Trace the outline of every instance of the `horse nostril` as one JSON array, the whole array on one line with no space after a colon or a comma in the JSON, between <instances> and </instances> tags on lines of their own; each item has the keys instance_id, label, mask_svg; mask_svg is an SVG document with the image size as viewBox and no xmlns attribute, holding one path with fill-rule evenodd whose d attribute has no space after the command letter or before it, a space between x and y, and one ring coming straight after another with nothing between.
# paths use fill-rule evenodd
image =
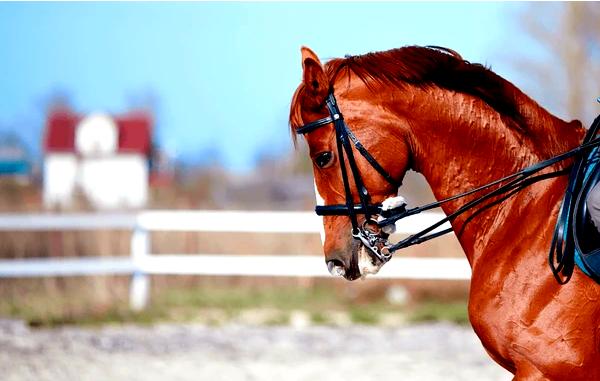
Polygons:
<instances>
[{"instance_id":1,"label":"horse nostril","mask_svg":"<svg viewBox=\"0 0 600 381\"><path fill-rule=\"evenodd\" d=\"M331 275L336 276L344 276L346 271L343 262L339 260L335 259L327 261L327 268Z\"/></svg>"}]
</instances>

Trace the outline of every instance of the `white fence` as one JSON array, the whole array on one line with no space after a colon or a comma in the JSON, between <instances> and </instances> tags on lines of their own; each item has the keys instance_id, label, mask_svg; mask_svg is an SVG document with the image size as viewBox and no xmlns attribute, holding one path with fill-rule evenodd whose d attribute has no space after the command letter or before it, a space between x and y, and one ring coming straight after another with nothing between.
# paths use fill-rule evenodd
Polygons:
<instances>
[{"instance_id":1,"label":"white fence","mask_svg":"<svg viewBox=\"0 0 600 381\"><path fill-rule=\"evenodd\" d=\"M138 310L147 306L149 291L149 275L155 274L186 275L318 277L329 276L322 255L223 255L205 254L189 255L169 254L151 255L149 235L151 231L181 231L267 233L319 233L322 225L321 218L309 212L184 211L147 211L136 214L0 214L0 231L46 231L120 229L133 231L129 256L110 257L54 258L37 258L14 260L0 260L0 277L35 277L121 274L132 275L130 294L131 307ZM461 258L407 258L397 254L374 278L430 279L465 280L470 279L470 269L466 260ZM397 223L397 232L403 234L415 233L444 216L439 213L423 213ZM448 228L446 224L438 229Z\"/></svg>"}]
</instances>

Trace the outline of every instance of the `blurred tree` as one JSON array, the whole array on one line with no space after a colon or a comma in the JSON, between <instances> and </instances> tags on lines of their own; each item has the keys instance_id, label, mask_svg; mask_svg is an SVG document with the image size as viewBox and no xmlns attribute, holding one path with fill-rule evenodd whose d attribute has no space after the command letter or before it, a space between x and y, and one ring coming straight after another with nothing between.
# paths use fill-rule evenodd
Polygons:
<instances>
[{"instance_id":1,"label":"blurred tree","mask_svg":"<svg viewBox=\"0 0 600 381\"><path fill-rule=\"evenodd\" d=\"M138 110L148 112L154 115L158 113L160 105L160 98L155 90L151 88L146 88L135 91L131 91L126 97L127 101L128 109L133 110Z\"/></svg>"},{"instance_id":2,"label":"blurred tree","mask_svg":"<svg viewBox=\"0 0 600 381\"><path fill-rule=\"evenodd\" d=\"M533 45L528 45L529 49L516 55L513 59L514 66L523 74L524 90L535 98L541 100L554 112L565 119L578 118L587 126L600 111L600 106L594 101L600 94L600 2L558 2L556 3L530 3L524 6L522 13L516 18L526 35L532 39Z\"/></svg>"},{"instance_id":3,"label":"blurred tree","mask_svg":"<svg viewBox=\"0 0 600 381\"><path fill-rule=\"evenodd\" d=\"M38 98L36 102L37 107L42 110L44 116L53 109L58 108L66 108L73 109L73 98L72 94L69 90L64 88L57 87L51 89L45 94Z\"/></svg>"},{"instance_id":4,"label":"blurred tree","mask_svg":"<svg viewBox=\"0 0 600 381\"><path fill-rule=\"evenodd\" d=\"M126 97L127 111L132 112L140 112L149 116L152 118L152 138L153 149L161 151L165 149L164 144L160 139L166 136L162 130L160 122L161 118L160 97L152 88L146 88L136 91L130 92Z\"/></svg>"}]
</instances>

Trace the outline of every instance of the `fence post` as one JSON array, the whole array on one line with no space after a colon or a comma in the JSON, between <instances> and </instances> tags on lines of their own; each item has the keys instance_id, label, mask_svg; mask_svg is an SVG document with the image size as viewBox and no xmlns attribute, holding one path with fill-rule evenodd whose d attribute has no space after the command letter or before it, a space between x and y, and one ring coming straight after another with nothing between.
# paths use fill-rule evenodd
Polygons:
<instances>
[{"instance_id":1,"label":"fence post","mask_svg":"<svg viewBox=\"0 0 600 381\"><path fill-rule=\"evenodd\" d=\"M148 231L136 225L132 234L131 241L131 257L135 269L131 279L130 290L130 306L133 310L138 311L142 310L148 305L149 295L150 279L148 275L144 273L141 265L149 255L149 235Z\"/></svg>"}]
</instances>

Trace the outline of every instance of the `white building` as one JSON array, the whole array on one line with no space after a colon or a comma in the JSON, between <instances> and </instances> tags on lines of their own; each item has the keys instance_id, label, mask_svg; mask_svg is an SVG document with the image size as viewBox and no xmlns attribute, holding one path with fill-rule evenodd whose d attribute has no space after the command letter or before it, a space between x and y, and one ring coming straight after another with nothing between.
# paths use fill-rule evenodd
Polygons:
<instances>
[{"instance_id":1,"label":"white building","mask_svg":"<svg viewBox=\"0 0 600 381\"><path fill-rule=\"evenodd\" d=\"M149 168L149 160L151 148L151 118L145 114L133 114L120 117L112 117L105 114L93 114L81 117L64 108L53 111L48 118L44 143L45 153L43 170L44 178L44 188L43 193L44 205L49 208L71 206L77 192L81 192L96 209L140 208L145 206L148 196Z\"/></svg>"}]
</instances>

